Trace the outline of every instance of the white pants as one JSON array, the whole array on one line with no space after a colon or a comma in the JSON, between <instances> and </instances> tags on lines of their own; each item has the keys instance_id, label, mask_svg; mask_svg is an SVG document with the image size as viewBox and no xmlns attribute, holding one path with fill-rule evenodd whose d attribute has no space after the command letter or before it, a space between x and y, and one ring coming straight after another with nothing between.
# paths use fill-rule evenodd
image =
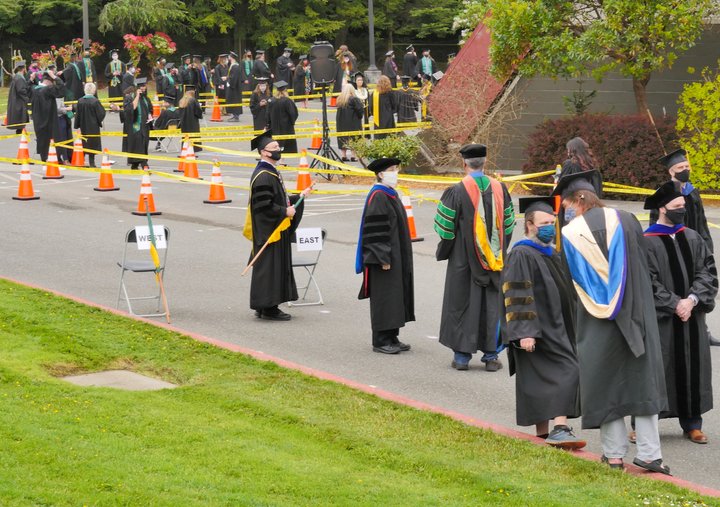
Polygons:
<instances>
[{"instance_id":1,"label":"white pants","mask_svg":"<svg viewBox=\"0 0 720 507\"><path fill-rule=\"evenodd\" d=\"M661 458L661 450L658 425L658 415L650 416L635 416L637 451L637 459L648 462ZM600 428L603 453L607 458L624 458L628 450L628 433L624 418L621 418L602 424Z\"/></svg>"}]
</instances>

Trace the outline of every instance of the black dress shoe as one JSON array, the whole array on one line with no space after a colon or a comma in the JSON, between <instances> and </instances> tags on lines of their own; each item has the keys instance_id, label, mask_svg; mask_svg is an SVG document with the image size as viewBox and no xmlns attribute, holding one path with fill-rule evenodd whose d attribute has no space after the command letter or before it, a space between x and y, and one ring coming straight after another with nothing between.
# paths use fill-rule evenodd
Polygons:
<instances>
[{"instance_id":1,"label":"black dress shoe","mask_svg":"<svg viewBox=\"0 0 720 507\"><path fill-rule=\"evenodd\" d=\"M288 321L292 319L291 315L284 312L278 309L275 311L269 312L266 310L262 311L261 316L262 319L276 321Z\"/></svg>"},{"instance_id":2,"label":"black dress shoe","mask_svg":"<svg viewBox=\"0 0 720 507\"><path fill-rule=\"evenodd\" d=\"M385 346L377 347L373 346L373 351L380 353L389 354L397 354L402 350L396 345L383 345Z\"/></svg>"},{"instance_id":3,"label":"black dress shoe","mask_svg":"<svg viewBox=\"0 0 720 507\"><path fill-rule=\"evenodd\" d=\"M399 351L407 351L411 350L411 346L412 345L401 342L397 342L395 345L401 350Z\"/></svg>"},{"instance_id":4,"label":"black dress shoe","mask_svg":"<svg viewBox=\"0 0 720 507\"><path fill-rule=\"evenodd\" d=\"M720 341L711 334L710 333L708 337L709 339L709 344L712 346L720 346Z\"/></svg>"},{"instance_id":5,"label":"black dress shoe","mask_svg":"<svg viewBox=\"0 0 720 507\"><path fill-rule=\"evenodd\" d=\"M258 318L262 318L262 311L260 310L256 310L255 313L255 317Z\"/></svg>"}]
</instances>

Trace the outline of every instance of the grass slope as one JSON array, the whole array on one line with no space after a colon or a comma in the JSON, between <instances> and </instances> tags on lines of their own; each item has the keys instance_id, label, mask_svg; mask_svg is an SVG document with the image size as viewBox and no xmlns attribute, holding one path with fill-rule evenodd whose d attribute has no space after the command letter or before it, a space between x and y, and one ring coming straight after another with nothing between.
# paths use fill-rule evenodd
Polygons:
<instances>
[{"instance_id":1,"label":"grass slope","mask_svg":"<svg viewBox=\"0 0 720 507\"><path fill-rule=\"evenodd\" d=\"M704 502L695 494L669 485L631 477L557 451L506 438L440 416L397 405L372 396L193 341L186 337L37 291L0 280L0 505L142 505L146 506L243 505L637 505L693 505ZM150 392L133 392L73 386L54 377L61 374L103 370L109 368L126 368L183 385L179 389Z\"/></svg>"}]
</instances>

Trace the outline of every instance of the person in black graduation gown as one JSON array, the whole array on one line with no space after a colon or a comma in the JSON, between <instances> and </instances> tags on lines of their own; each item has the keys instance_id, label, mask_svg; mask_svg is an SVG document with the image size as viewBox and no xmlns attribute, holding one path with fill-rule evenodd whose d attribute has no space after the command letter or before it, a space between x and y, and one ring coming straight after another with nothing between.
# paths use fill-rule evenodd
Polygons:
<instances>
[{"instance_id":1,"label":"person in black graduation gown","mask_svg":"<svg viewBox=\"0 0 720 507\"><path fill-rule=\"evenodd\" d=\"M436 63L434 59L430 56L430 49L424 49L421 58L417 61L416 67L414 71L414 75L421 81L424 76L428 76L433 77L438 72L438 68Z\"/></svg>"},{"instance_id":2,"label":"person in black graduation gown","mask_svg":"<svg viewBox=\"0 0 720 507\"><path fill-rule=\"evenodd\" d=\"M276 91L275 98L268 100L268 126L274 135L295 135L295 123L298 117L298 111L294 101L289 98L287 91L288 83L284 81L279 81L275 83ZM281 147L285 153L297 153L298 151L296 138L278 141Z\"/></svg>"},{"instance_id":3,"label":"person in black graduation gown","mask_svg":"<svg viewBox=\"0 0 720 507\"><path fill-rule=\"evenodd\" d=\"M309 60L307 55L301 55L299 58L299 62L295 71L293 79L294 96L301 96L309 94L312 90L312 84ZM295 99L298 100L304 100L307 105L307 99Z\"/></svg>"},{"instance_id":4,"label":"person in black graduation gown","mask_svg":"<svg viewBox=\"0 0 720 507\"><path fill-rule=\"evenodd\" d=\"M82 55L76 55L73 57L76 61L70 61L66 66L62 72L62 79L64 80L67 93L66 94L65 98L70 101L77 100L84 95L84 86L85 82L84 77L84 67L82 61Z\"/></svg>"},{"instance_id":5,"label":"person in black graduation gown","mask_svg":"<svg viewBox=\"0 0 720 507\"><path fill-rule=\"evenodd\" d=\"M350 84L346 82L340 95L337 100L336 119L336 126L337 132L351 132L362 131L362 125L364 110L363 102L355 96L355 88ZM349 143L359 136L337 136L338 147L341 151L341 157L342 161L348 161L347 152L349 148Z\"/></svg>"},{"instance_id":6,"label":"person in black graduation gown","mask_svg":"<svg viewBox=\"0 0 720 507\"><path fill-rule=\"evenodd\" d=\"M711 354L705 319L706 314L714 308L718 287L717 272L713 256L703 238L695 231L685 226L686 200L673 181L666 183L645 200L645 209L659 211L658 221L644 232L648 242L648 261L653 287L655 306L657 313L669 406L668 410L660 414L661 418L677 417L686 438L697 444L706 444L708 440L702 429L702 415L713 407Z\"/></svg>"},{"instance_id":7,"label":"person in black graduation gown","mask_svg":"<svg viewBox=\"0 0 720 507\"><path fill-rule=\"evenodd\" d=\"M227 84L228 74L228 54L220 54L218 58L217 63L212 74L212 80L215 91L215 95L218 97L223 111L225 108L224 104L225 104Z\"/></svg>"},{"instance_id":8,"label":"person in black graduation gown","mask_svg":"<svg viewBox=\"0 0 720 507\"><path fill-rule=\"evenodd\" d=\"M119 54L117 49L111 50L111 61L107 63L104 73L108 83L108 95L110 99L122 97L121 83L122 77L125 72L125 64L119 60Z\"/></svg>"},{"instance_id":9,"label":"person in black graduation gown","mask_svg":"<svg viewBox=\"0 0 720 507\"><path fill-rule=\"evenodd\" d=\"M265 249L253 266L250 293L250 308L255 310L255 316L262 319L283 321L290 320L291 316L279 309L278 305L299 299L292 267L291 246L291 239L302 218L304 202L299 202L300 195L307 196L313 190L310 186L300 194L288 195L282 177L276 167L282 156L282 151L278 142L272 139L272 132L265 132L251 141L251 149L257 149L261 158L251 177L250 189L244 234L252 243L250 260L258 253L269 239L273 239ZM282 224L286 217L290 219L289 227L279 232L279 238L272 238L273 232Z\"/></svg>"},{"instance_id":10,"label":"person in black graduation gown","mask_svg":"<svg viewBox=\"0 0 720 507\"><path fill-rule=\"evenodd\" d=\"M175 101L174 105L178 106L178 96L183 85L180 82L178 70L172 62L166 64L165 70L165 74L162 76L160 84L159 93L162 93L164 97L167 96L174 97Z\"/></svg>"},{"instance_id":11,"label":"person in black graduation gown","mask_svg":"<svg viewBox=\"0 0 720 507\"><path fill-rule=\"evenodd\" d=\"M624 458L628 451L628 433L625 418L634 415L637 432L637 454L632 463L649 471L670 474L670 469L663 463L658 426L658 414L667 410L668 406L658 325L648 264L647 242L637 218L629 212L606 207L594 192L592 170L560 178L552 194L561 196L567 225L562 228L563 255L568 266L578 298L576 325L577 349L579 362L582 423L583 429L600 428L603 456L601 460L613 468L622 468Z\"/></svg>"},{"instance_id":12,"label":"person in black graduation gown","mask_svg":"<svg viewBox=\"0 0 720 507\"><path fill-rule=\"evenodd\" d=\"M95 83L97 80L97 75L96 70L89 51L84 51L82 59L82 66L84 78L83 86L86 83Z\"/></svg>"},{"instance_id":13,"label":"person in black graduation gown","mask_svg":"<svg viewBox=\"0 0 720 507\"><path fill-rule=\"evenodd\" d=\"M27 79L27 70L25 61L18 61L15 65L14 71L15 73L10 84L8 97L7 118L7 125L19 135L29 121L28 106L31 97L32 91Z\"/></svg>"},{"instance_id":14,"label":"person in black graduation gown","mask_svg":"<svg viewBox=\"0 0 720 507\"><path fill-rule=\"evenodd\" d=\"M354 77L352 85L355 89L355 95L363 104L364 109L363 120L363 125L369 125L369 118L372 114L371 110L372 100L372 94L366 84L364 74L360 72L357 72Z\"/></svg>"},{"instance_id":15,"label":"person in black graduation gown","mask_svg":"<svg viewBox=\"0 0 720 507\"><path fill-rule=\"evenodd\" d=\"M47 160L50 143L51 139L57 138L59 128L57 117L57 98L64 98L66 90L63 81L56 75L54 71L50 70L43 73L42 82L33 92L31 101L32 105L32 118L37 144L37 153L43 162Z\"/></svg>"},{"instance_id":16,"label":"person in black graduation gown","mask_svg":"<svg viewBox=\"0 0 720 507\"><path fill-rule=\"evenodd\" d=\"M516 375L516 412L517 424L523 426L536 425L536 436L546 439L548 445L569 449L577 449L585 446L586 442L576 437L567 423L568 417L579 417L579 369L575 346L574 319L575 294L569 274L554 246L557 234L553 197L520 197L519 209L524 215L525 238L513 245L501 274L504 303L502 326L503 343L507 345L510 375ZM554 420L554 428L549 432L549 420Z\"/></svg>"},{"instance_id":17,"label":"person in black graduation gown","mask_svg":"<svg viewBox=\"0 0 720 507\"><path fill-rule=\"evenodd\" d=\"M414 306L414 285L412 247L405 209L396 190L400 160L393 158L379 158L369 164L368 168L377 175L377 181L368 194L362 216L356 256L356 273L363 273L363 280L358 299L370 298L370 308L373 352L393 354L410 350L411 346L398 340L399 329L415 319Z\"/></svg>"},{"instance_id":18,"label":"person in black graduation gown","mask_svg":"<svg viewBox=\"0 0 720 507\"><path fill-rule=\"evenodd\" d=\"M180 117L180 111L176 106L177 100L175 96L166 94L163 98L164 106L159 116L153 120L153 130L166 130L172 121L176 126L179 125ZM155 148L156 152L162 150L161 142L164 137L153 138L157 141Z\"/></svg>"},{"instance_id":19,"label":"person in black graduation gown","mask_svg":"<svg viewBox=\"0 0 720 507\"><path fill-rule=\"evenodd\" d=\"M282 80L288 83L293 83L293 73L295 69L295 66L291 58L292 48L286 47L283 53L276 61L276 68L275 75L278 81Z\"/></svg>"},{"instance_id":20,"label":"person in black graduation gown","mask_svg":"<svg viewBox=\"0 0 720 507\"><path fill-rule=\"evenodd\" d=\"M83 141L83 147L89 149L98 151L102 151L102 144L100 135L102 126L106 115L106 111L96 96L96 85L93 83L86 83L85 88L85 95L78 100L74 121L74 129L80 129L81 135L88 136ZM95 153L88 153L90 167L95 167Z\"/></svg>"},{"instance_id":21,"label":"person in black graduation gown","mask_svg":"<svg viewBox=\"0 0 720 507\"><path fill-rule=\"evenodd\" d=\"M205 58L200 58L197 63L198 77L198 82L196 90L197 93L196 98L203 109L205 108L209 99L212 89L212 76L208 65L209 63L209 57Z\"/></svg>"},{"instance_id":22,"label":"person in black graduation gown","mask_svg":"<svg viewBox=\"0 0 720 507\"><path fill-rule=\"evenodd\" d=\"M163 82L162 82L164 77L167 72L167 63L165 58L161 57L156 60L156 64L153 69L152 75L156 86L156 90L158 94L162 93Z\"/></svg>"},{"instance_id":23,"label":"person in black graduation gown","mask_svg":"<svg viewBox=\"0 0 720 507\"><path fill-rule=\"evenodd\" d=\"M250 107L253 118L253 130L264 130L268 128L269 119L268 112L268 106L272 97L270 92L267 78L259 78L257 85L250 98Z\"/></svg>"},{"instance_id":24,"label":"person in black graduation gown","mask_svg":"<svg viewBox=\"0 0 720 507\"><path fill-rule=\"evenodd\" d=\"M203 116L203 112L195 96L195 90L193 86L187 85L185 93L179 104L180 114L180 125L182 133L189 133L194 134L200 132L200 120ZM194 152L198 152L202 151L201 143L192 139Z\"/></svg>"},{"instance_id":25,"label":"person in black graduation gown","mask_svg":"<svg viewBox=\"0 0 720 507\"><path fill-rule=\"evenodd\" d=\"M257 78L264 77L269 79L269 83L272 83L272 81L275 77L271 71L269 65L265 62L266 56L264 50L256 50L256 57L253 66L253 77L256 81Z\"/></svg>"},{"instance_id":26,"label":"person in black graduation gown","mask_svg":"<svg viewBox=\"0 0 720 507\"><path fill-rule=\"evenodd\" d=\"M123 151L138 155L128 157L127 162L131 169L139 169L141 164L147 166L147 158L142 155L148 155L149 134L152 111L152 104L147 95L147 78L136 78L137 88L131 87L126 90L123 107L123 120L124 126Z\"/></svg>"},{"instance_id":27,"label":"person in black graduation gown","mask_svg":"<svg viewBox=\"0 0 720 507\"><path fill-rule=\"evenodd\" d=\"M389 79L385 76L381 76L378 80L377 86L372 95L371 106L371 112L375 129L391 129L396 127L395 114L398 109L398 92L392 89L392 85ZM382 133L378 134L374 134L375 139L381 139L389 135L388 133Z\"/></svg>"},{"instance_id":28,"label":"person in black graduation gown","mask_svg":"<svg viewBox=\"0 0 720 507\"><path fill-rule=\"evenodd\" d=\"M709 251L713 254L714 246L708 225L700 192L690 183L691 166L685 150L678 149L659 159L659 162L665 166L669 173L673 182L680 186L680 190L685 198L685 206L686 210L685 225L699 234L705 241ZM720 346L720 340L713 336L706 327L711 346ZM656 223L658 216L658 210L651 210L650 217L650 225Z\"/></svg>"},{"instance_id":29,"label":"person in black graduation gown","mask_svg":"<svg viewBox=\"0 0 720 507\"><path fill-rule=\"evenodd\" d=\"M450 187L444 192L438 205L434 227L440 238L436 253L437 261L448 260L447 266L439 338L440 343L453 351L454 355L451 366L457 370L467 370L473 354L480 350L486 371L494 372L503 367L497 356L502 349L498 339L499 325L502 312L502 300L500 276L505 256L515 225L515 212L510 195L505 185L483 173L488 149L482 144L467 144L460 149L466 175L461 182ZM485 233L475 227L476 222L488 225Z\"/></svg>"},{"instance_id":30,"label":"person in black graduation gown","mask_svg":"<svg viewBox=\"0 0 720 507\"><path fill-rule=\"evenodd\" d=\"M241 104L242 98L241 68L238 62L238 55L232 51L229 54L230 64L228 70L228 74L226 94L226 109L228 113L232 115L228 122L239 122L239 115L243 113Z\"/></svg>"},{"instance_id":31,"label":"person in black graduation gown","mask_svg":"<svg viewBox=\"0 0 720 507\"><path fill-rule=\"evenodd\" d=\"M126 71L122 77L121 84L122 96L124 97L127 93L128 88L135 87L135 72L136 68L134 63L132 61L127 63L126 67Z\"/></svg>"},{"instance_id":32,"label":"person in black graduation gown","mask_svg":"<svg viewBox=\"0 0 720 507\"><path fill-rule=\"evenodd\" d=\"M418 93L409 87L411 78L408 74L408 76L401 76L401 89L397 91L398 102L397 117L398 123L412 123L417 122L417 113L419 110L422 99Z\"/></svg>"},{"instance_id":33,"label":"person in black graduation gown","mask_svg":"<svg viewBox=\"0 0 720 507\"><path fill-rule=\"evenodd\" d=\"M392 49L385 54L385 63L383 66L382 75L388 78L393 88L397 88L397 80L398 70L397 63L395 63L395 53Z\"/></svg>"},{"instance_id":34,"label":"person in black graduation gown","mask_svg":"<svg viewBox=\"0 0 720 507\"><path fill-rule=\"evenodd\" d=\"M603 182L598 163L588 143L578 136L567 142L566 146L568 157L562 164L560 177L562 177L585 171L596 170L593 174L593 185L597 196L602 199L603 195Z\"/></svg>"},{"instance_id":35,"label":"person in black graduation gown","mask_svg":"<svg viewBox=\"0 0 720 507\"><path fill-rule=\"evenodd\" d=\"M414 46L412 44L406 48L406 52L403 58L402 71L403 75L408 76L414 76L416 73L416 68L418 60L415 50Z\"/></svg>"},{"instance_id":36,"label":"person in black graduation gown","mask_svg":"<svg viewBox=\"0 0 720 507\"><path fill-rule=\"evenodd\" d=\"M240 62L240 75L242 92L246 92L242 95L246 99L255 88L257 84L253 78L253 72L254 62L252 50L246 50L243 60Z\"/></svg>"}]
</instances>

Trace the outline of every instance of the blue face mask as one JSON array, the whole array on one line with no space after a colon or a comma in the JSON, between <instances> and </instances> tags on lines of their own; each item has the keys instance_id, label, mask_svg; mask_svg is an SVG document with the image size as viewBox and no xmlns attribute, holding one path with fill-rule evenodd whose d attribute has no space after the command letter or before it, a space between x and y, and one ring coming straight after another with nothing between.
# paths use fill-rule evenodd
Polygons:
<instances>
[{"instance_id":1,"label":"blue face mask","mask_svg":"<svg viewBox=\"0 0 720 507\"><path fill-rule=\"evenodd\" d=\"M576 216L576 210L571 207L564 210L564 220L566 224L573 220Z\"/></svg>"},{"instance_id":2,"label":"blue face mask","mask_svg":"<svg viewBox=\"0 0 720 507\"><path fill-rule=\"evenodd\" d=\"M554 239L556 235L556 230L554 224L549 224L542 226L538 227L538 231L536 236L539 241L545 244L550 244Z\"/></svg>"}]
</instances>

